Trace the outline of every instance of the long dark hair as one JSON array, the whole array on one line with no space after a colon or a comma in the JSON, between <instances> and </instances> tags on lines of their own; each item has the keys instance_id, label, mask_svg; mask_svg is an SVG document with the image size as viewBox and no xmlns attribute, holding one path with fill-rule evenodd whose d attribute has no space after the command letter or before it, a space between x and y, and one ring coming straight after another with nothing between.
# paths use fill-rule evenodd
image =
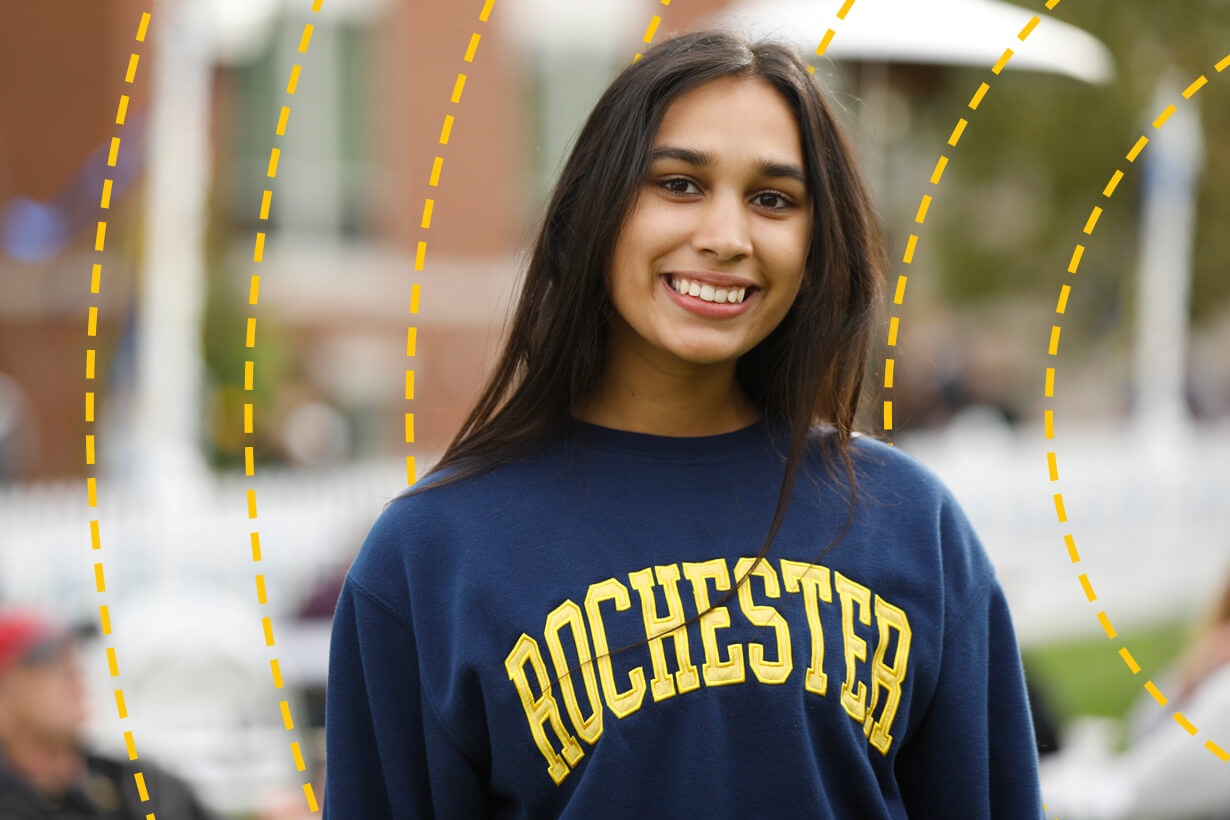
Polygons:
<instances>
[{"instance_id":1,"label":"long dark hair","mask_svg":"<svg viewBox=\"0 0 1230 820\"><path fill-rule=\"evenodd\" d=\"M602 378L613 307L604 282L616 242L646 180L651 149L664 112L679 95L727 75L763 80L772 86L790 107L797 122L813 211L812 230L800 292L779 326L736 362L736 379L767 420L789 431L790 445L772 526L755 562L715 607L729 599L763 560L783 520L813 425L830 425L831 433L820 438L826 472L837 478L836 465L842 464L851 494L847 530L854 511L855 481L849 445L862 392L863 376L881 302L884 255L879 228L850 147L803 58L789 45L771 40L748 41L728 31L701 30L664 40L620 72L599 100L580 132L551 196L528 265L509 334L499 361L469 416L428 476L453 468L447 476L402 493L401 498L479 473L535 448L565 431L572 409L592 394Z\"/></svg>"}]
</instances>

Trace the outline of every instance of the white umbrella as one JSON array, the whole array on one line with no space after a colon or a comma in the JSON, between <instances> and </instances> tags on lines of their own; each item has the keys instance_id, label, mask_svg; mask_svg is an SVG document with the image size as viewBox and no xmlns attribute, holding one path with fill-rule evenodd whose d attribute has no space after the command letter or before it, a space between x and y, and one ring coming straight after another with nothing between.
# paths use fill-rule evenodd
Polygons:
<instances>
[{"instance_id":1,"label":"white umbrella","mask_svg":"<svg viewBox=\"0 0 1230 820\"><path fill-rule=\"evenodd\" d=\"M844 0L746 0L712 16L706 24L732 29L753 38L770 35L785 39L813 53L830 27L837 31L824 55L836 59L851 59L876 62L901 62L992 67L1008 47L1014 52L1005 70L1033 70L1063 74L1089 83L1104 84L1114 77L1114 61L1105 45L1085 31L1052 18L1042 9L1037 14L1042 18L1023 43L1017 36L1035 15L1034 10L994 0L859 0L842 21L835 18Z\"/></svg>"}]
</instances>

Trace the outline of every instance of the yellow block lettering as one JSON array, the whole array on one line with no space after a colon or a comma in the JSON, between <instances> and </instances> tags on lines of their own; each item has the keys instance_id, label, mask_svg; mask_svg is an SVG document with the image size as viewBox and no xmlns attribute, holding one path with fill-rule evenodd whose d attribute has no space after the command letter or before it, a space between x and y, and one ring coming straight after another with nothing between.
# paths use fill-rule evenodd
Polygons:
<instances>
[{"instance_id":1,"label":"yellow block lettering","mask_svg":"<svg viewBox=\"0 0 1230 820\"><path fill-rule=\"evenodd\" d=\"M589 641L581 608L571 600L567 600L547 616L544 636L560 680L564 703L578 735L591 745L597 742L603 731L603 711L589 647ZM581 671L588 700L592 711L588 718L582 717L559 632L565 626L571 627L574 642L577 648Z\"/></svg>"},{"instance_id":2,"label":"yellow block lettering","mask_svg":"<svg viewBox=\"0 0 1230 820\"><path fill-rule=\"evenodd\" d=\"M902 686L908 663L908 657L912 634L905 612L884 600L877 594L875 598L875 613L879 629L879 639L872 665L871 701L864 722L864 732L870 743L885 756L893 739L889 732L900 701ZM885 665L884 660L889 640L889 629L896 629L898 637L892 665ZM873 722L873 716L881 688L887 694L880 720Z\"/></svg>"},{"instance_id":3,"label":"yellow block lettering","mask_svg":"<svg viewBox=\"0 0 1230 820\"><path fill-rule=\"evenodd\" d=\"M796 593L802 590L806 614L811 634L811 661L805 677L805 690L824 696L827 690L827 676L823 670L824 648L823 633L819 615L819 600L832 604L832 593L829 568L817 565L781 560L782 579L787 593Z\"/></svg>"},{"instance_id":4,"label":"yellow block lettering","mask_svg":"<svg viewBox=\"0 0 1230 820\"><path fill-rule=\"evenodd\" d=\"M871 611L870 589L845 577L839 572L834 572L834 586L840 598L846 663L846 676L841 689L841 704L850 716L861 723L864 719L866 710L866 686L859 681L856 688L855 668L856 660L866 660L866 642L855 634L853 626L853 611L855 603L859 605L859 621L865 625L870 625Z\"/></svg>"},{"instance_id":5,"label":"yellow block lettering","mask_svg":"<svg viewBox=\"0 0 1230 820\"><path fill-rule=\"evenodd\" d=\"M525 633L520 638L506 659L505 664L510 680L515 684L528 719L531 732L536 744L548 762L548 773L557 786L566 778L572 766L582 758L584 753L574 737L563 727L558 708L551 692L551 686L537 642ZM525 669L527 661L533 668L542 694L536 699L532 693ZM562 755L556 752L546 734L545 725L548 721L562 745Z\"/></svg>"},{"instance_id":6,"label":"yellow block lettering","mask_svg":"<svg viewBox=\"0 0 1230 820\"><path fill-rule=\"evenodd\" d=\"M671 564L630 573L629 577L632 585L640 595L647 638L654 670L651 688L655 702L676 695L676 680L681 693L699 689L700 679L698 671L692 663L682 604L677 585L680 575L678 565ZM654 570L659 584L663 588L669 614L664 617L658 616L653 594ZM673 636L678 670L674 676L668 671L663 644L667 635Z\"/></svg>"},{"instance_id":7,"label":"yellow block lettering","mask_svg":"<svg viewBox=\"0 0 1230 820\"><path fill-rule=\"evenodd\" d=\"M617 718L621 719L635 712L641 707L646 688L644 669L640 667L633 668L629 675L631 687L623 692L616 691L609 647L603 619L600 610L600 602L607 600L614 600L617 612L630 609L630 598L627 588L617 580L612 578L590 585L585 602L585 607L592 635L599 673L606 704Z\"/></svg>"},{"instance_id":8,"label":"yellow block lettering","mask_svg":"<svg viewBox=\"0 0 1230 820\"><path fill-rule=\"evenodd\" d=\"M765 684L781 684L787 680L793 668L792 647L788 624L780 613L772 606L753 603L751 591L751 577L739 587L738 595L742 611L751 623L760 627L772 626L776 630L777 642L777 661L766 661L764 645L752 642L748 644L748 662L759 681ZM778 575L766 561L761 561L750 574L763 578L766 596L770 598L780 598ZM741 579L756 560L751 557L743 557L736 563L735 576Z\"/></svg>"},{"instance_id":9,"label":"yellow block lettering","mask_svg":"<svg viewBox=\"0 0 1230 820\"><path fill-rule=\"evenodd\" d=\"M706 661L702 669L706 686L712 686L745 682L745 672L742 646L736 643L729 646L727 660L720 659L715 630L731 626L729 611L725 606L711 608L707 582L711 578L717 591L730 590L730 579L725 560L714 559L701 563L682 563L683 574L691 581L698 612L704 612L699 621Z\"/></svg>"}]
</instances>

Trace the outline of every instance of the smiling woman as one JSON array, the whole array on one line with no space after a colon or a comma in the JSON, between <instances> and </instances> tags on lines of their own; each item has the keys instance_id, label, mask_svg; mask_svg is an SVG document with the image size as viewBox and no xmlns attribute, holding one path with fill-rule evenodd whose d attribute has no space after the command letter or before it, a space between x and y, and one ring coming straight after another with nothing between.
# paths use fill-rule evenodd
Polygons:
<instances>
[{"instance_id":1,"label":"smiling woman","mask_svg":"<svg viewBox=\"0 0 1230 820\"><path fill-rule=\"evenodd\" d=\"M801 55L781 44L704 30L662 42L620 73L599 100L561 173L537 237L505 348L477 403L439 463L379 516L347 575L334 618L327 702L328 772L323 812L331 818L505 817L1040 818L1036 751L1015 636L1000 583L979 541L946 487L914 460L853 430L882 286L882 254L874 214L848 146Z\"/></svg>"}]
</instances>

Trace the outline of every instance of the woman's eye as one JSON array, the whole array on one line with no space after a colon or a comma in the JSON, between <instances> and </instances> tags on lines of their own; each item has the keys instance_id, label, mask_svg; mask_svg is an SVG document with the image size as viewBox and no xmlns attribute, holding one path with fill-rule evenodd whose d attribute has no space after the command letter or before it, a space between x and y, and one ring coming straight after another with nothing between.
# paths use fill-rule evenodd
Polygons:
<instances>
[{"instance_id":1,"label":"woman's eye","mask_svg":"<svg viewBox=\"0 0 1230 820\"><path fill-rule=\"evenodd\" d=\"M663 181L661 184L673 193L681 193L679 194L690 193L686 190L686 186L695 184L692 181L684 178L673 178ZM672 185L681 185L685 186L685 189L671 188Z\"/></svg>"},{"instance_id":2,"label":"woman's eye","mask_svg":"<svg viewBox=\"0 0 1230 820\"><path fill-rule=\"evenodd\" d=\"M792 206L792 202L782 194L770 191L766 191L757 195L754 200L763 203L764 199L777 200L778 204L768 204L763 206L773 210L786 210ZM692 180L680 177L664 180L658 183L672 193L683 195L694 192L687 190L687 186L696 186Z\"/></svg>"},{"instance_id":3,"label":"woman's eye","mask_svg":"<svg viewBox=\"0 0 1230 820\"><path fill-rule=\"evenodd\" d=\"M780 194L772 192L766 192L758 195L757 199L763 200L765 198L780 200L780 204L775 206L770 205L769 207L775 210L783 210L791 205L790 201Z\"/></svg>"}]
</instances>

